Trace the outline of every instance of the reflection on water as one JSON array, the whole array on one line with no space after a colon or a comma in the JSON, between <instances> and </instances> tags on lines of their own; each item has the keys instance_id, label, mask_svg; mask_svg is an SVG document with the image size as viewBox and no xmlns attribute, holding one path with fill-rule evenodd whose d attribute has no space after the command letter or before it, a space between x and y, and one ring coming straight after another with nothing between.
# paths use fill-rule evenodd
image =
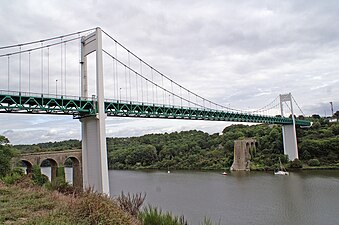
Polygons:
<instances>
[{"instance_id":1,"label":"reflection on water","mask_svg":"<svg viewBox=\"0 0 339 225\"><path fill-rule=\"evenodd\" d=\"M206 216L221 224L293 224L297 225L310 224L338 224L339 218L339 171L312 171L292 172L290 176L276 176L271 173L259 172L233 172L226 177L216 172L198 172L174 171L169 174L165 171L110 171L110 187L112 195L119 195L121 191L134 193L141 192L147 192L147 203L158 206L167 211L171 211L177 215L184 214L192 224L199 224Z\"/></svg>"}]
</instances>

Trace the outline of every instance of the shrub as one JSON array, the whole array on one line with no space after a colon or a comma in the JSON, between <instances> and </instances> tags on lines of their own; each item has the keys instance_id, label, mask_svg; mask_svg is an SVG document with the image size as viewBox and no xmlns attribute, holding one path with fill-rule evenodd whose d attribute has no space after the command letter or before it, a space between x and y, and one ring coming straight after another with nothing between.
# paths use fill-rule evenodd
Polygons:
<instances>
[{"instance_id":1,"label":"shrub","mask_svg":"<svg viewBox=\"0 0 339 225\"><path fill-rule=\"evenodd\" d=\"M146 194L142 195L141 193L134 194L131 196L129 192L126 196L123 192L122 192L120 196L117 199L119 205L121 209L136 217L137 216L144 201L146 197Z\"/></svg>"},{"instance_id":2,"label":"shrub","mask_svg":"<svg viewBox=\"0 0 339 225\"><path fill-rule=\"evenodd\" d=\"M308 161L308 165L311 166L319 166L320 164L319 160L317 159L311 159Z\"/></svg>"},{"instance_id":3,"label":"shrub","mask_svg":"<svg viewBox=\"0 0 339 225\"><path fill-rule=\"evenodd\" d=\"M9 184L13 184L17 182L17 181L21 179L24 174L23 170L20 168L16 168L13 170L7 175L1 179L4 183Z\"/></svg>"},{"instance_id":4,"label":"shrub","mask_svg":"<svg viewBox=\"0 0 339 225\"><path fill-rule=\"evenodd\" d=\"M45 183L44 187L48 190L54 191L54 190L66 195L75 195L81 192L83 190L78 189L71 185L63 179L61 178L62 179L57 178L57 182L49 182Z\"/></svg>"},{"instance_id":5,"label":"shrub","mask_svg":"<svg viewBox=\"0 0 339 225\"><path fill-rule=\"evenodd\" d=\"M289 167L292 168L302 168L302 164L300 160L298 159L293 159L295 160L291 161Z\"/></svg>"},{"instance_id":6,"label":"shrub","mask_svg":"<svg viewBox=\"0 0 339 225\"><path fill-rule=\"evenodd\" d=\"M78 221L82 221L83 224L106 224L123 225L127 225L132 224L132 217L120 209L118 205L114 200L103 194L97 193L93 193L92 190L87 190L82 193L76 206L75 212Z\"/></svg>"},{"instance_id":7,"label":"shrub","mask_svg":"<svg viewBox=\"0 0 339 225\"><path fill-rule=\"evenodd\" d=\"M165 213L162 212L162 210L155 207L154 207L149 206L144 209L144 211L140 213L139 217L143 224L144 225L185 225L189 224L185 220L183 216L179 217L174 216L170 213L169 212Z\"/></svg>"},{"instance_id":8,"label":"shrub","mask_svg":"<svg viewBox=\"0 0 339 225\"><path fill-rule=\"evenodd\" d=\"M41 168L37 165L33 165L32 170L32 179L34 182L36 184L41 186L48 182L49 182L48 177L45 175L41 173Z\"/></svg>"}]
</instances>

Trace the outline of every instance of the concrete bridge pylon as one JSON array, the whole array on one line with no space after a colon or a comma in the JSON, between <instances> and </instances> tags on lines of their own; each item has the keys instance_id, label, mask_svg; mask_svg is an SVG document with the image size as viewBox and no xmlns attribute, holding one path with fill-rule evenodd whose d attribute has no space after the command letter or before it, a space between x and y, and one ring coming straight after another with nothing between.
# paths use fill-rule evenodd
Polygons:
<instances>
[{"instance_id":1,"label":"concrete bridge pylon","mask_svg":"<svg viewBox=\"0 0 339 225\"><path fill-rule=\"evenodd\" d=\"M287 155L289 160L299 159L298 155L297 138L296 134L295 117L293 109L292 98L291 92L287 94L281 94L280 96L280 100L281 116L284 117L284 103L289 109L291 113L292 119L292 124L286 125L282 125L283 144L284 150L284 154Z\"/></svg>"},{"instance_id":2,"label":"concrete bridge pylon","mask_svg":"<svg viewBox=\"0 0 339 225\"><path fill-rule=\"evenodd\" d=\"M96 96L92 96L96 99L96 116L90 116L82 118L80 120L82 124L82 145L83 179L83 188L93 188L94 191L109 195L109 189L108 168L105 123L106 115L104 105L104 84L103 73L102 38L102 32L100 28L96 28L95 32L83 37L81 41L81 96L84 98L88 98L88 85L87 62L87 56L93 52L96 52Z\"/></svg>"}]
</instances>

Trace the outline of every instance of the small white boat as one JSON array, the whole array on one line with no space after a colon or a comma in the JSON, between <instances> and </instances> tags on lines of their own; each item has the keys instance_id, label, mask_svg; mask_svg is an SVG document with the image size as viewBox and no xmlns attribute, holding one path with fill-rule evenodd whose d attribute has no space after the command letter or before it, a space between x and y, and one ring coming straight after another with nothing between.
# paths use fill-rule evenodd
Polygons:
<instances>
[{"instance_id":1,"label":"small white boat","mask_svg":"<svg viewBox=\"0 0 339 225\"><path fill-rule=\"evenodd\" d=\"M276 175L289 175L289 172L285 171L278 171L273 173Z\"/></svg>"},{"instance_id":2,"label":"small white boat","mask_svg":"<svg viewBox=\"0 0 339 225\"><path fill-rule=\"evenodd\" d=\"M170 174L171 173L168 169L167 173Z\"/></svg>"},{"instance_id":3,"label":"small white boat","mask_svg":"<svg viewBox=\"0 0 339 225\"><path fill-rule=\"evenodd\" d=\"M227 172L223 172L222 175L228 175Z\"/></svg>"},{"instance_id":4,"label":"small white boat","mask_svg":"<svg viewBox=\"0 0 339 225\"><path fill-rule=\"evenodd\" d=\"M280 170L279 170L276 172L273 173L276 175L289 175L289 171L288 173L282 164L280 159L279 157L280 166Z\"/></svg>"}]
</instances>

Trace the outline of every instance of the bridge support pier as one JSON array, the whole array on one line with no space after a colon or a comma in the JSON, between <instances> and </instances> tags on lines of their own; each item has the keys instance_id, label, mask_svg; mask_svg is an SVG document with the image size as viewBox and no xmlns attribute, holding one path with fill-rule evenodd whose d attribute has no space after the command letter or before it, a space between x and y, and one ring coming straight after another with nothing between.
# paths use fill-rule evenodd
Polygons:
<instances>
[{"instance_id":1,"label":"bridge support pier","mask_svg":"<svg viewBox=\"0 0 339 225\"><path fill-rule=\"evenodd\" d=\"M66 178L65 180L65 175L64 166L58 166L54 161L50 161L51 163L51 183L56 184L60 182L65 182Z\"/></svg>"},{"instance_id":2,"label":"bridge support pier","mask_svg":"<svg viewBox=\"0 0 339 225\"><path fill-rule=\"evenodd\" d=\"M101 193L109 194L108 171L108 167L106 145L105 124L101 124L102 121L92 117L90 117L81 119L82 125L82 153L83 175L83 180L84 188L92 187L94 191Z\"/></svg>"},{"instance_id":3,"label":"bridge support pier","mask_svg":"<svg viewBox=\"0 0 339 225\"><path fill-rule=\"evenodd\" d=\"M291 112L292 120L292 124L282 126L283 143L284 149L284 154L287 155L289 160L299 159L298 158L298 154L297 139L296 134L295 119L293 110L292 97L291 93L287 94L284 94L280 95L280 100L281 114L282 118L284 116L283 103L289 102L290 106L287 105Z\"/></svg>"},{"instance_id":4,"label":"bridge support pier","mask_svg":"<svg viewBox=\"0 0 339 225\"><path fill-rule=\"evenodd\" d=\"M77 188L78 189L82 189L83 187L83 176L82 174L80 162L76 160L73 160L73 187Z\"/></svg>"},{"instance_id":5,"label":"bridge support pier","mask_svg":"<svg viewBox=\"0 0 339 225\"><path fill-rule=\"evenodd\" d=\"M283 142L284 150L284 154L287 155L289 160L290 160L298 159L298 151L297 142L295 125L293 124L291 125L283 125L282 128Z\"/></svg>"},{"instance_id":6,"label":"bridge support pier","mask_svg":"<svg viewBox=\"0 0 339 225\"><path fill-rule=\"evenodd\" d=\"M250 152L251 148L252 150L256 148L255 144L256 140L252 138L246 138L248 139L240 140L235 140L234 143L234 160L232 165L230 169L234 171L249 171L250 169L250 162L251 156Z\"/></svg>"},{"instance_id":7,"label":"bridge support pier","mask_svg":"<svg viewBox=\"0 0 339 225\"><path fill-rule=\"evenodd\" d=\"M55 184L57 179L58 171L58 166L55 161L50 161L51 165L51 183L54 183Z\"/></svg>"}]
</instances>

